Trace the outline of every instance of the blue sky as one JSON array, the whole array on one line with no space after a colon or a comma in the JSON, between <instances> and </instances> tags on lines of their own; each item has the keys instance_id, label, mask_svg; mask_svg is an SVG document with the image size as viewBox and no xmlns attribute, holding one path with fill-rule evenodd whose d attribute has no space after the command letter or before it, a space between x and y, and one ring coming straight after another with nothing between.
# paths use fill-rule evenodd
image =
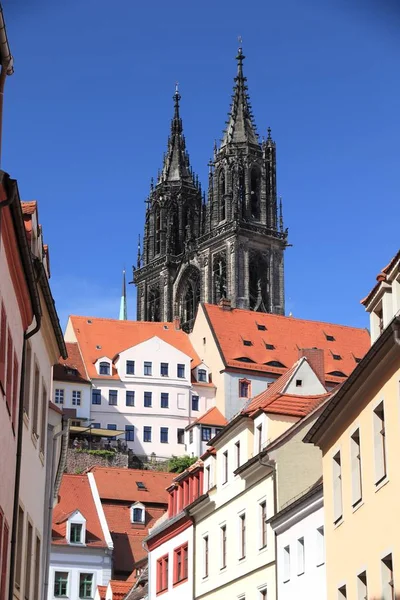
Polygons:
<instances>
[{"instance_id":1,"label":"blue sky","mask_svg":"<svg viewBox=\"0 0 400 600\"><path fill-rule=\"evenodd\" d=\"M399 248L400 83L397 75L400 62L400 11L394 0L300 0L260 1L224 0L135 2L131 0L3 0L9 40L15 59L15 74L6 81L2 168L18 179L21 198L39 200L39 215L50 250L53 292L63 326L69 313L118 318L122 268L126 267L130 281L131 266L136 260L137 236L142 233L145 203L150 181L161 165L173 109L172 97L175 81L179 81L183 122L191 163L206 188L208 162L215 138L220 139L230 102L238 35L242 35L250 97L260 135L271 125L278 152L278 188L284 204L284 215L292 246L286 250L286 307L294 316L366 327L369 321L359 301L374 284L376 275ZM128 317L135 318L135 289L128 285Z\"/></svg>"}]
</instances>

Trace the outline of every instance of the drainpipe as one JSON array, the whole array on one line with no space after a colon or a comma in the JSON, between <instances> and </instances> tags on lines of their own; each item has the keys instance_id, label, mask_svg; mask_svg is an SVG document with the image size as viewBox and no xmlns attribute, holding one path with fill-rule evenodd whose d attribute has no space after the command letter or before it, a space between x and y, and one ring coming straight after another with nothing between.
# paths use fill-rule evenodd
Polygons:
<instances>
[{"instance_id":1,"label":"drainpipe","mask_svg":"<svg viewBox=\"0 0 400 600\"><path fill-rule=\"evenodd\" d=\"M7 75L12 75L14 71L13 66L13 58L10 51L4 20L2 8L0 4L0 50L1 60L0 83L0 164L1 162L1 151L2 129L3 104L5 80Z\"/></svg>"},{"instance_id":2,"label":"drainpipe","mask_svg":"<svg viewBox=\"0 0 400 600\"><path fill-rule=\"evenodd\" d=\"M259 456L258 460L260 465L272 468L273 476L274 503L274 516L277 512L277 492L276 471L276 465L275 461L270 462L266 463L263 462L261 457ZM275 566L275 596L276 600L278 600L278 580L277 575L278 577L277 568L277 537L274 533L274 544L275 556L274 560Z\"/></svg>"}]
</instances>

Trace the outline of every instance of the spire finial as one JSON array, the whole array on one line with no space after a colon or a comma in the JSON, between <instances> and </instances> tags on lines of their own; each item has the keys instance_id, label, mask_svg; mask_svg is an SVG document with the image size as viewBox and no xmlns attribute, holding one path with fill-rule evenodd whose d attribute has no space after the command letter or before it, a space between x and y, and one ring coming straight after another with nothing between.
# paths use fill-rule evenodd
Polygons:
<instances>
[{"instance_id":1,"label":"spire finial","mask_svg":"<svg viewBox=\"0 0 400 600\"><path fill-rule=\"evenodd\" d=\"M279 227L281 232L283 232L283 218L282 201L282 197L280 197L279 200Z\"/></svg>"},{"instance_id":2,"label":"spire finial","mask_svg":"<svg viewBox=\"0 0 400 600\"><path fill-rule=\"evenodd\" d=\"M175 84L175 92L173 97L174 101L175 109L175 117L178 117L179 119L179 102L181 98L181 96L179 93L179 84L177 81Z\"/></svg>"},{"instance_id":3,"label":"spire finial","mask_svg":"<svg viewBox=\"0 0 400 600\"><path fill-rule=\"evenodd\" d=\"M239 47L238 50L238 56L237 54L236 59L238 62L238 77L243 78L243 61L245 58L244 54L243 56L242 43L242 37L238 36Z\"/></svg>"},{"instance_id":4,"label":"spire finial","mask_svg":"<svg viewBox=\"0 0 400 600\"><path fill-rule=\"evenodd\" d=\"M270 140L272 139L271 134L271 127L268 127L267 131L268 133L268 138L266 139Z\"/></svg>"},{"instance_id":5,"label":"spire finial","mask_svg":"<svg viewBox=\"0 0 400 600\"><path fill-rule=\"evenodd\" d=\"M127 320L127 307L126 290L126 286L125 267L123 270L122 286L122 290L120 306L119 320Z\"/></svg>"}]
</instances>

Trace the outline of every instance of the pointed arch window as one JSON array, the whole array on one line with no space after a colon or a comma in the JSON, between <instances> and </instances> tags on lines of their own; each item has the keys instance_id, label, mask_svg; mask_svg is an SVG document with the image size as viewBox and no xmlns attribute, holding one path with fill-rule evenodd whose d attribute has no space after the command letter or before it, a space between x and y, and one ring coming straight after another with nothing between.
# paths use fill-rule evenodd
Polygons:
<instances>
[{"instance_id":1,"label":"pointed arch window","mask_svg":"<svg viewBox=\"0 0 400 600\"><path fill-rule=\"evenodd\" d=\"M189 271L187 275L182 282L182 287L180 287L179 302L179 312L181 316L182 328L185 332L190 332L192 328L198 305L200 301L200 277L197 268Z\"/></svg>"},{"instance_id":2,"label":"pointed arch window","mask_svg":"<svg viewBox=\"0 0 400 600\"><path fill-rule=\"evenodd\" d=\"M157 207L155 213L155 254L159 254L161 250L161 216L160 209L161 208Z\"/></svg>"},{"instance_id":3,"label":"pointed arch window","mask_svg":"<svg viewBox=\"0 0 400 600\"><path fill-rule=\"evenodd\" d=\"M244 175L242 167L239 172L238 189L238 193L239 213L242 218L245 218L246 214L245 199L245 180Z\"/></svg>"},{"instance_id":4,"label":"pointed arch window","mask_svg":"<svg viewBox=\"0 0 400 600\"><path fill-rule=\"evenodd\" d=\"M153 286L155 287L150 288L148 298L148 320L158 322L161 320L160 307L160 290L158 286Z\"/></svg>"},{"instance_id":5,"label":"pointed arch window","mask_svg":"<svg viewBox=\"0 0 400 600\"><path fill-rule=\"evenodd\" d=\"M214 303L218 303L221 299L227 297L227 274L226 253L220 253L215 255L213 259L213 293L214 297L213 299Z\"/></svg>"},{"instance_id":6,"label":"pointed arch window","mask_svg":"<svg viewBox=\"0 0 400 600\"><path fill-rule=\"evenodd\" d=\"M219 205L220 209L219 220L222 221L226 219L226 200L225 196L226 192L226 183L225 174L223 169L222 168L219 174Z\"/></svg>"},{"instance_id":7,"label":"pointed arch window","mask_svg":"<svg viewBox=\"0 0 400 600\"><path fill-rule=\"evenodd\" d=\"M252 218L258 220L260 219L260 196L261 180L261 176L260 171L258 167L253 167L251 171L251 198L250 202L251 214Z\"/></svg>"}]
</instances>

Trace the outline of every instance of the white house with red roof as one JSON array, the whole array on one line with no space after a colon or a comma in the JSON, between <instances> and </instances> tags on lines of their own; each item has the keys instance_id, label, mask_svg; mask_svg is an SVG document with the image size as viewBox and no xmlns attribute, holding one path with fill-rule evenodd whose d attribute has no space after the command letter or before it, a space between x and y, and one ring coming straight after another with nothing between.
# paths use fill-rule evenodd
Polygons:
<instances>
[{"instance_id":1,"label":"white house with red roof","mask_svg":"<svg viewBox=\"0 0 400 600\"><path fill-rule=\"evenodd\" d=\"M90 421L91 407L91 383L87 375L80 351L77 343L66 343L68 355L66 359L60 357L59 362L53 369L53 403L63 410L76 424L81 423L87 423Z\"/></svg>"},{"instance_id":2,"label":"white house with red roof","mask_svg":"<svg viewBox=\"0 0 400 600\"><path fill-rule=\"evenodd\" d=\"M367 330L346 326L247 310L231 308L229 301L225 300L220 305L200 304L190 339L200 358L209 365L212 380L216 387L216 406L225 417L229 419L241 409L249 399L264 391L267 385L282 376L296 361L301 350L316 348L323 351L322 368L327 389L331 390L347 378L370 347L370 338Z\"/></svg>"},{"instance_id":3,"label":"white house with red roof","mask_svg":"<svg viewBox=\"0 0 400 600\"><path fill-rule=\"evenodd\" d=\"M51 553L50 560L49 585L47 600L54 600L58 598L93 598L98 585L107 585L112 576L112 563L113 543L102 506L93 473L87 473L82 475L64 474L59 491L59 502L53 512Z\"/></svg>"},{"instance_id":4,"label":"white house with red roof","mask_svg":"<svg viewBox=\"0 0 400 600\"><path fill-rule=\"evenodd\" d=\"M185 434L185 445L187 454L192 457L197 457L202 456L207 449L207 444L214 436L218 434L227 423L226 419L216 407L212 407L200 417L194 420L191 424L186 427Z\"/></svg>"},{"instance_id":5,"label":"white house with red roof","mask_svg":"<svg viewBox=\"0 0 400 600\"><path fill-rule=\"evenodd\" d=\"M67 342L77 344L88 377L92 384L90 418L92 427L124 431L126 444L138 456L172 457L185 454L184 434L186 426L215 404L215 387L211 381L209 368L199 357L193 348L188 335L171 323L139 322L71 316L66 329L65 337Z\"/></svg>"}]
</instances>

